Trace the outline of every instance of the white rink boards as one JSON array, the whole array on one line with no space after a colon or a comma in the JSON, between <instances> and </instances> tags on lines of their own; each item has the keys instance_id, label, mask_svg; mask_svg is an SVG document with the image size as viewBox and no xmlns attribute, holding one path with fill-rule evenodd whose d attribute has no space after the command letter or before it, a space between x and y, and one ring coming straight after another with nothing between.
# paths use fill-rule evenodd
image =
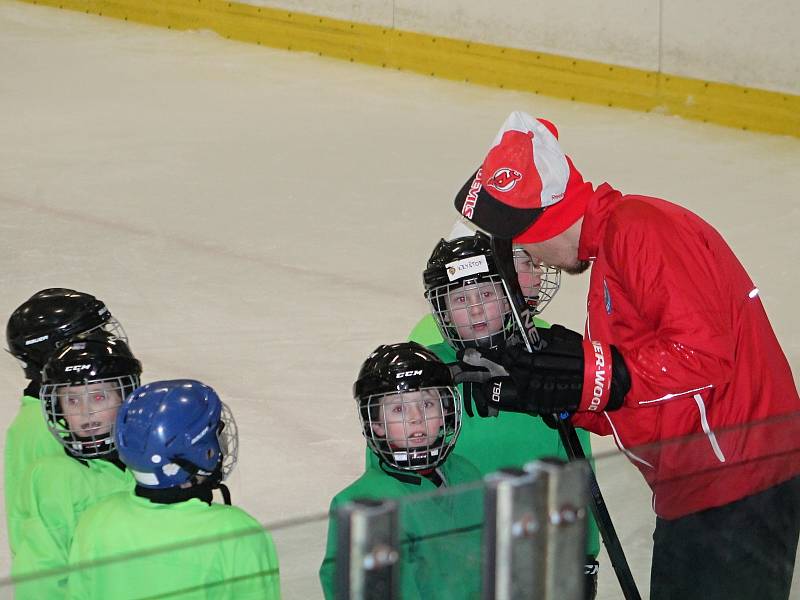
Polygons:
<instances>
[{"instance_id":1,"label":"white rink boards","mask_svg":"<svg viewBox=\"0 0 800 600\"><path fill-rule=\"evenodd\" d=\"M1 317L41 287L65 286L90 291L103 299L126 327L146 379L193 377L212 385L231 406L241 429L240 459L231 487L235 502L264 522L324 513L332 495L358 476L363 464L363 444L349 390L361 362L377 344L401 341L426 309L421 292L421 270L432 247L454 222L453 195L476 166L508 112L519 108L557 123L563 146L589 181L608 181L625 192L662 196L695 210L722 231L753 277L796 374L800 357L800 326L794 310L800 249L797 242L800 140L749 133L667 117L584 105L520 93L483 88L225 41L207 32L175 32L0 0L0 97ZM631 466L617 459L598 475L618 528L626 535L650 536L649 496ZM544 317L581 330L587 279L568 278ZM0 362L6 409L0 418L3 430L13 417L23 383L20 368L9 358ZM304 544L315 572L325 541L309 534ZM614 598L616 587L609 564L602 562L601 597ZM0 545L0 575L9 572L5 540ZM634 555L635 571L647 572L648 556ZM596 451L612 449L607 440L597 440Z\"/></svg>"}]
</instances>

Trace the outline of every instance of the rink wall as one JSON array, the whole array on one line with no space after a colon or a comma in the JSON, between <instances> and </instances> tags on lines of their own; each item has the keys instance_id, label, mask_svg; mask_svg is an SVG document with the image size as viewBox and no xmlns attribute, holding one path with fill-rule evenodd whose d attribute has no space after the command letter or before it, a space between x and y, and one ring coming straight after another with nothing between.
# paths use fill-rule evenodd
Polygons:
<instances>
[{"instance_id":1,"label":"rink wall","mask_svg":"<svg viewBox=\"0 0 800 600\"><path fill-rule=\"evenodd\" d=\"M800 4L793 0L772 0L768 9L753 0L727 0L716 13L689 0L609 0L601 4L580 0L506 0L462 2L412 0L296 0L229 2L218 0L22 0L35 4L52 6L176 29L211 29L224 37L284 49L313 52L327 56L449 79L533 92L572 100L668 114L740 128L800 136L800 64L797 59L796 30L800 17Z\"/></svg>"}]
</instances>

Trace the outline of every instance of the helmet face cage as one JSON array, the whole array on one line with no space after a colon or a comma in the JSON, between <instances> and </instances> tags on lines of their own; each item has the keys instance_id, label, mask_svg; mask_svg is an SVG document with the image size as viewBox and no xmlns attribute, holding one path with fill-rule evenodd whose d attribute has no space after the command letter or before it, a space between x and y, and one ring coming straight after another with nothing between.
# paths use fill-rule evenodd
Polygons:
<instances>
[{"instance_id":1,"label":"helmet face cage","mask_svg":"<svg viewBox=\"0 0 800 600\"><path fill-rule=\"evenodd\" d=\"M75 337L80 338L90 335L92 332L103 331L111 337L122 341L129 345L128 338L126 333L121 323L114 316L109 316L108 320L94 327L80 333ZM69 340L65 340L55 345L57 349L64 345Z\"/></svg>"},{"instance_id":2,"label":"helmet face cage","mask_svg":"<svg viewBox=\"0 0 800 600\"><path fill-rule=\"evenodd\" d=\"M524 248L515 248L513 257L521 289L529 308L533 309L533 314L540 314L553 298L560 287L560 269L543 264L540 260L533 258Z\"/></svg>"},{"instance_id":3,"label":"helmet face cage","mask_svg":"<svg viewBox=\"0 0 800 600\"><path fill-rule=\"evenodd\" d=\"M456 281L430 288L425 294L443 338L454 348L477 347L494 348L514 335L516 327L504 283L499 274L489 274L475 278Z\"/></svg>"},{"instance_id":4,"label":"helmet face cage","mask_svg":"<svg viewBox=\"0 0 800 600\"><path fill-rule=\"evenodd\" d=\"M416 390L369 395L359 400L361 421L364 435L371 450L385 463L398 469L411 471L430 470L443 462L454 447L461 425L461 403L456 386L422 387Z\"/></svg>"},{"instance_id":5,"label":"helmet face cage","mask_svg":"<svg viewBox=\"0 0 800 600\"><path fill-rule=\"evenodd\" d=\"M217 437L222 457L221 472L221 481L225 481L229 476L233 470L238 460L238 427L231 411L225 403L221 402L222 407L219 426L218 427Z\"/></svg>"},{"instance_id":6,"label":"helmet face cage","mask_svg":"<svg viewBox=\"0 0 800 600\"><path fill-rule=\"evenodd\" d=\"M78 458L91 459L108 455L115 451L113 428L118 410L123 401L139 384L139 377L134 375L123 376L84 381L83 383L66 383L44 384L40 391L42 406L49 430L71 455Z\"/></svg>"}]
</instances>

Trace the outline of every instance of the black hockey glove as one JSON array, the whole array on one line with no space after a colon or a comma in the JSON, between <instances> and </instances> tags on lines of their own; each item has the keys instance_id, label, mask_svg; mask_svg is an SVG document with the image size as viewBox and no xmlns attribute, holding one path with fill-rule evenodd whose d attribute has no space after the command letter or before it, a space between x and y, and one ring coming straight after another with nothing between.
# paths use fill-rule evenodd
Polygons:
<instances>
[{"instance_id":1,"label":"black hockey glove","mask_svg":"<svg viewBox=\"0 0 800 600\"><path fill-rule=\"evenodd\" d=\"M511 346L502 351L470 348L461 351L458 356L461 372L456 375L456 383L472 382L471 395L480 416L496 416L498 411L522 412L527 414L546 415L580 411L600 412L619 408L631 384L621 355L614 347L598 342L584 340L580 334L555 324L551 328L538 330L543 342L542 350L529 354L521 345Z\"/></svg>"}]
</instances>

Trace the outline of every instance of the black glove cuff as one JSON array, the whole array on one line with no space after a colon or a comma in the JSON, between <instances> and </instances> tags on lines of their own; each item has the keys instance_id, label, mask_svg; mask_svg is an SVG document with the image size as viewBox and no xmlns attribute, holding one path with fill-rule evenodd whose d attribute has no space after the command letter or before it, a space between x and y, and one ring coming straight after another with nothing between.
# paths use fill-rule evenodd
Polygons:
<instances>
[{"instance_id":1,"label":"black glove cuff","mask_svg":"<svg viewBox=\"0 0 800 600\"><path fill-rule=\"evenodd\" d=\"M608 403L605 408L605 411L611 411L619 409L623 404L625 397L629 391L631 386L631 382L630 375L622 355L615 346L611 345L612 365L612 378L609 399Z\"/></svg>"}]
</instances>

